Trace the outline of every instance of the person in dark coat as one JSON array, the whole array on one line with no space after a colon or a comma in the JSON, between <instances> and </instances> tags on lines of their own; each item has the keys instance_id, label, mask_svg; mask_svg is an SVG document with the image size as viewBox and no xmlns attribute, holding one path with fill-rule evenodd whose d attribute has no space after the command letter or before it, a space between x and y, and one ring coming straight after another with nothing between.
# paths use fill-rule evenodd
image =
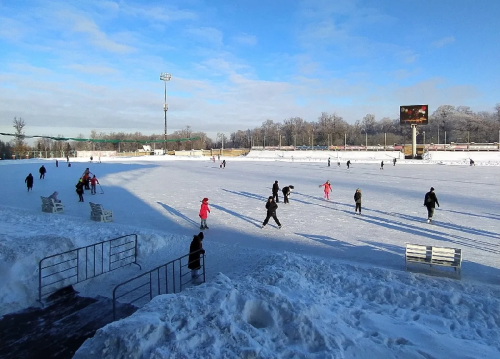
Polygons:
<instances>
[{"instance_id":1,"label":"person in dark coat","mask_svg":"<svg viewBox=\"0 0 500 359\"><path fill-rule=\"evenodd\" d=\"M84 202L83 194L84 192L84 184L82 179L80 178L78 182L75 187L76 187L76 191L79 196L79 202Z\"/></svg>"},{"instance_id":2,"label":"person in dark coat","mask_svg":"<svg viewBox=\"0 0 500 359\"><path fill-rule=\"evenodd\" d=\"M276 203L279 203L279 200L278 193L280 189L279 186L278 181L276 180L273 185L272 188L272 196L274 200L275 198Z\"/></svg>"},{"instance_id":3,"label":"person in dark coat","mask_svg":"<svg viewBox=\"0 0 500 359\"><path fill-rule=\"evenodd\" d=\"M328 167L330 167L330 158L329 156L327 163L328 163Z\"/></svg>"},{"instance_id":4,"label":"person in dark coat","mask_svg":"<svg viewBox=\"0 0 500 359\"><path fill-rule=\"evenodd\" d=\"M224 169L226 166L226 160L223 160L222 163Z\"/></svg>"},{"instance_id":5,"label":"person in dark coat","mask_svg":"<svg viewBox=\"0 0 500 359\"><path fill-rule=\"evenodd\" d=\"M355 215L357 212L359 208L359 213L361 216L361 204L362 194L360 189L358 188L355 193L354 195L355 207Z\"/></svg>"},{"instance_id":6,"label":"person in dark coat","mask_svg":"<svg viewBox=\"0 0 500 359\"><path fill-rule=\"evenodd\" d=\"M351 163L349 159L346 163L347 167L348 170L350 167L350 165Z\"/></svg>"},{"instance_id":7,"label":"person in dark coat","mask_svg":"<svg viewBox=\"0 0 500 359\"><path fill-rule=\"evenodd\" d=\"M58 167L58 160L56 158L56 167Z\"/></svg>"},{"instance_id":8,"label":"person in dark coat","mask_svg":"<svg viewBox=\"0 0 500 359\"><path fill-rule=\"evenodd\" d=\"M272 217L278 226L279 230L281 228L281 224L278 219L276 215L276 211L278 207L278 205L274 201L272 196L270 196L265 206L267 210L267 215L263 223L261 228L264 228L267 224L268 223L270 218Z\"/></svg>"},{"instance_id":9,"label":"person in dark coat","mask_svg":"<svg viewBox=\"0 0 500 359\"><path fill-rule=\"evenodd\" d=\"M395 166L397 161L397 160L395 157L393 160L393 166Z\"/></svg>"},{"instance_id":10,"label":"person in dark coat","mask_svg":"<svg viewBox=\"0 0 500 359\"><path fill-rule=\"evenodd\" d=\"M433 187L431 187L429 192L426 193L424 200L424 206L426 206L427 207L428 215L427 223L431 223L435 208L436 203L439 208L439 203Z\"/></svg>"},{"instance_id":11,"label":"person in dark coat","mask_svg":"<svg viewBox=\"0 0 500 359\"><path fill-rule=\"evenodd\" d=\"M44 179L44 178L46 171L46 167L45 169L44 165L42 165L39 170L40 175L40 179Z\"/></svg>"},{"instance_id":12,"label":"person in dark coat","mask_svg":"<svg viewBox=\"0 0 500 359\"><path fill-rule=\"evenodd\" d=\"M293 184L285 187L282 190L283 195L284 199L284 203L287 204L289 203L289 197L291 193L291 192L294 188Z\"/></svg>"},{"instance_id":13,"label":"person in dark coat","mask_svg":"<svg viewBox=\"0 0 500 359\"><path fill-rule=\"evenodd\" d=\"M475 166L475 164L473 160L471 158L470 160L470 166Z\"/></svg>"},{"instance_id":14,"label":"person in dark coat","mask_svg":"<svg viewBox=\"0 0 500 359\"><path fill-rule=\"evenodd\" d=\"M380 165L380 169L383 170L384 164L383 160L382 160Z\"/></svg>"},{"instance_id":15,"label":"person in dark coat","mask_svg":"<svg viewBox=\"0 0 500 359\"><path fill-rule=\"evenodd\" d=\"M191 269L191 278L194 282L199 276L199 271L201 268L200 258L201 254L205 254L205 250L203 248L202 243L204 236L203 232L201 232L197 235L193 236L193 239L190 245L190 251L188 261L188 268Z\"/></svg>"},{"instance_id":16,"label":"person in dark coat","mask_svg":"<svg viewBox=\"0 0 500 359\"><path fill-rule=\"evenodd\" d=\"M32 190L33 186L33 181L34 181L33 177L31 173L28 173L30 174L26 177L25 182L27 185L27 191L30 192L28 191Z\"/></svg>"}]
</instances>

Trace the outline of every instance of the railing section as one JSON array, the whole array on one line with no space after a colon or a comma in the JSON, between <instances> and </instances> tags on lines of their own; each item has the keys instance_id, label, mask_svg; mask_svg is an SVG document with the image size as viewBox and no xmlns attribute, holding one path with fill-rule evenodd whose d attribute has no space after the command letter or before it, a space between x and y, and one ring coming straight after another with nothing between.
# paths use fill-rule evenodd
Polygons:
<instances>
[{"instance_id":1,"label":"railing section","mask_svg":"<svg viewBox=\"0 0 500 359\"><path fill-rule=\"evenodd\" d=\"M66 286L73 285L112 271L130 264L134 264L142 268L137 262L137 234L130 234L87 246L78 248L68 251L43 258L39 263L39 296L38 301L43 304L43 299L57 290Z\"/></svg>"},{"instance_id":2,"label":"railing section","mask_svg":"<svg viewBox=\"0 0 500 359\"><path fill-rule=\"evenodd\" d=\"M186 286L193 283L194 279L191 276L191 271L188 267L189 261L189 254L166 263L140 275L130 279L116 286L113 291L113 315L116 321L116 311L117 303L125 303L132 304L138 307L142 306L158 295L180 292ZM200 268L197 279L201 279L201 282L205 283L205 255L200 253Z\"/></svg>"}]
</instances>

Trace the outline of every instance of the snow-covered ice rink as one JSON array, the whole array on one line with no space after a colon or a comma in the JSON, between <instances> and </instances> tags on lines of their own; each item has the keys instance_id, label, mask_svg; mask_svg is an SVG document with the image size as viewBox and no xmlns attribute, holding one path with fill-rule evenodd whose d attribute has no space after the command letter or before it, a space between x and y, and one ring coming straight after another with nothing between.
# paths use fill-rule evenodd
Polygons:
<instances>
[{"instance_id":1,"label":"snow-covered ice rink","mask_svg":"<svg viewBox=\"0 0 500 359\"><path fill-rule=\"evenodd\" d=\"M337 167L334 157L330 168L325 160L293 159L228 158L225 170L205 158L150 158L106 159L103 163L75 162L69 168L63 160L57 169L54 160L0 161L0 234L0 315L33 305L37 297L38 261L47 255L131 233L139 234L139 261L144 271L188 253L191 237L199 232L199 210L202 198L208 197L211 210L203 243L206 250L207 283L175 295L160 296L128 318L103 328L84 344L74 357L200 358L496 358L500 356L500 195L498 164L475 159L477 166L469 167L464 160L413 163L401 159L395 167L388 161L381 171L378 159L356 160L351 168ZM461 280L455 279L450 269L413 265L411 271L405 272L404 253L405 243L411 243L462 248L464 261ZM84 295L111 295L114 285L142 272L137 268L128 267L75 286ZM284 228L278 229L272 220L264 229L260 228L266 214L264 206L275 179L281 186L294 185L289 205L283 205L281 192L277 214ZM86 190L84 203L79 203L74 186L87 166L97 176L105 193L92 196ZM64 214L42 214L40 197L49 195L56 190L65 207ZM432 185L442 206L436 210L434 225L427 224L423 197ZM114 211L114 223L90 222L90 200ZM353 194L360 187L363 195L363 215L355 217ZM330 179L333 189L329 201L324 200L321 184ZM35 178L33 192L27 192L24 180L30 171ZM38 169L43 163L48 170L44 180L38 180Z\"/></svg>"}]
</instances>

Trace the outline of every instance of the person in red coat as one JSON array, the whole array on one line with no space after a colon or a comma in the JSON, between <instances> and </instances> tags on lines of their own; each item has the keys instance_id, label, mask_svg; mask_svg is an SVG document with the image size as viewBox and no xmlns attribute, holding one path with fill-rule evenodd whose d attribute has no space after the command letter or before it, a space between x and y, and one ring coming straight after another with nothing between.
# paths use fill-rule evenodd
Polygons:
<instances>
[{"instance_id":1,"label":"person in red coat","mask_svg":"<svg viewBox=\"0 0 500 359\"><path fill-rule=\"evenodd\" d=\"M208 198L203 198L201 206L199 216L201 219L201 223L200 228L201 230L208 229L209 229L206 222L208 215L209 212L210 214L210 209L208 205Z\"/></svg>"},{"instance_id":2,"label":"person in red coat","mask_svg":"<svg viewBox=\"0 0 500 359\"><path fill-rule=\"evenodd\" d=\"M332 190L331 185L328 179L324 184L323 184L318 187L324 187L324 198L327 200L329 200L329 194Z\"/></svg>"}]
</instances>

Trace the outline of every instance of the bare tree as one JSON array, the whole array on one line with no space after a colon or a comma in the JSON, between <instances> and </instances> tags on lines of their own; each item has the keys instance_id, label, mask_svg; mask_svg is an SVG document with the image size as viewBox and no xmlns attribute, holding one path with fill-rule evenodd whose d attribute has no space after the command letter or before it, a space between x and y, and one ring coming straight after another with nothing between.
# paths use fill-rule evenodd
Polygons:
<instances>
[{"instance_id":1,"label":"bare tree","mask_svg":"<svg viewBox=\"0 0 500 359\"><path fill-rule=\"evenodd\" d=\"M13 126L15 129L14 150L17 153L21 153L28 149L24 140L25 138L24 132L24 128L26 125L25 121L20 117L18 120L17 117L14 117L13 122Z\"/></svg>"}]
</instances>

